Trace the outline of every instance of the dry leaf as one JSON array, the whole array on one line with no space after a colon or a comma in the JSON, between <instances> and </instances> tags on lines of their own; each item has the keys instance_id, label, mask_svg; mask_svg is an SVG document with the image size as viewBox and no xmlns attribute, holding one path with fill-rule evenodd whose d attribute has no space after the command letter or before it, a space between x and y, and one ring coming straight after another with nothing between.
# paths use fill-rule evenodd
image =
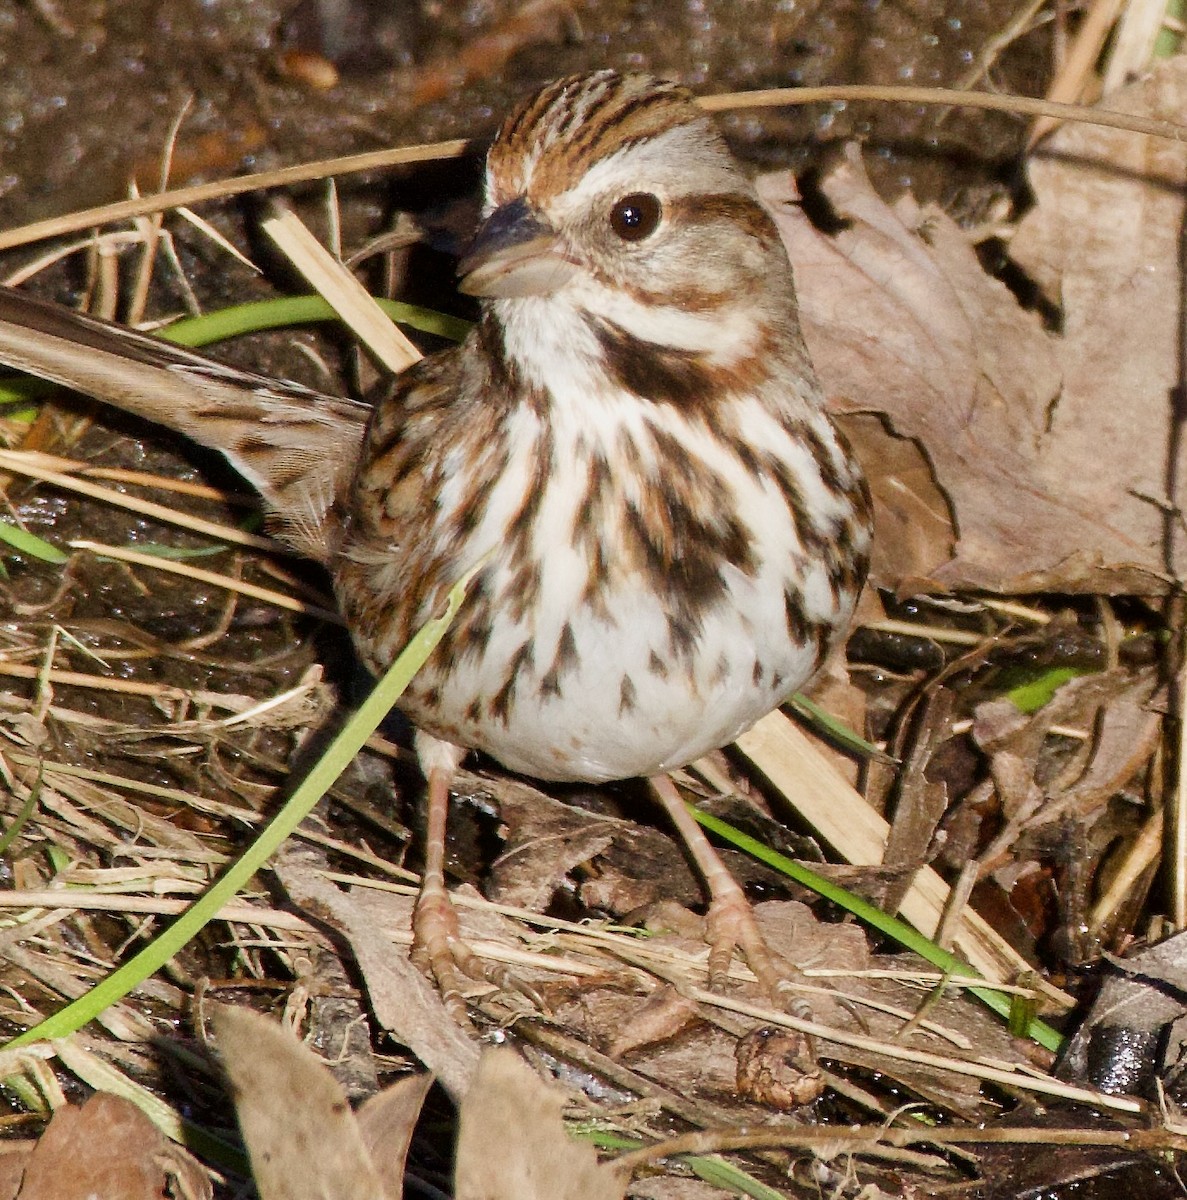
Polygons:
<instances>
[{"instance_id":1,"label":"dry leaf","mask_svg":"<svg viewBox=\"0 0 1187 1200\"><path fill-rule=\"evenodd\" d=\"M456 1200L622 1200L627 1180L611 1166L600 1164L592 1146L575 1141L565 1131L561 1117L564 1100L563 1093L545 1083L510 1050L492 1050L483 1055L473 1086L462 1105L456 1160Z\"/></svg>"},{"instance_id":2,"label":"dry leaf","mask_svg":"<svg viewBox=\"0 0 1187 1200\"><path fill-rule=\"evenodd\" d=\"M838 422L865 467L874 503L875 529L870 568L871 578L907 595L926 590L929 572L952 557L957 535L947 499L919 442L895 435L877 413L835 413Z\"/></svg>"},{"instance_id":3,"label":"dry leaf","mask_svg":"<svg viewBox=\"0 0 1187 1200\"><path fill-rule=\"evenodd\" d=\"M401 1193L386 1193L343 1090L318 1058L289 1031L260 1014L241 1008L217 1007L212 1018L224 1065L232 1084L239 1123L249 1154L260 1200L398 1200Z\"/></svg>"},{"instance_id":4,"label":"dry leaf","mask_svg":"<svg viewBox=\"0 0 1187 1200\"><path fill-rule=\"evenodd\" d=\"M733 1200L737 1193L721 1189L700 1180L674 1176L659 1176L641 1181L632 1188L632 1196L640 1200Z\"/></svg>"},{"instance_id":5,"label":"dry leaf","mask_svg":"<svg viewBox=\"0 0 1187 1200\"><path fill-rule=\"evenodd\" d=\"M316 860L307 860L302 850L289 842L274 860L274 871L295 903L337 928L349 943L352 955L365 980L372 1013L397 1041L409 1047L439 1080L456 1103L465 1093L478 1063L478 1048L447 1014L440 994L410 962L407 955L394 953L391 940L383 935L381 922L364 890L357 895L343 890L323 878ZM406 916L401 919L405 929L409 924Z\"/></svg>"},{"instance_id":6,"label":"dry leaf","mask_svg":"<svg viewBox=\"0 0 1187 1200\"><path fill-rule=\"evenodd\" d=\"M431 1076L405 1080L368 1101L355 1118L341 1089L322 1062L286 1029L251 1010L217 1007L212 1018L227 1073L233 1085L240 1126L249 1149L259 1200L400 1200L407 1149ZM500 1049L485 1052L460 1110L455 1193L459 1200L622 1200L627 1179L612 1167L599 1164L593 1147L570 1139L561 1120L564 1094L542 1080L512 1052Z\"/></svg>"},{"instance_id":7,"label":"dry leaf","mask_svg":"<svg viewBox=\"0 0 1187 1200\"><path fill-rule=\"evenodd\" d=\"M28 1139L0 1145L0 1200L16 1200L26 1168L36 1148L36 1140Z\"/></svg>"},{"instance_id":8,"label":"dry leaf","mask_svg":"<svg viewBox=\"0 0 1187 1200\"><path fill-rule=\"evenodd\" d=\"M879 501L882 538L875 579L884 586L974 587L1013 593L1042 590L1161 593L1166 587L1162 510L1136 491L1164 496L1169 424L1168 392L1175 382L1178 269L1175 244L1182 206L1176 194L1158 205L1168 179L1183 180L1183 146L1146 155L1156 168L1153 182L1126 168L1114 175L1066 162L1062 170L1078 178L1078 203L1071 206L1039 176L1035 241L1048 255L1033 268L1047 280L1058 278L1069 314L1067 337L1049 334L1001 283L985 273L962 231L937 208L920 208L909 196L889 207L868 186L855 148L821 186L843 227L834 237L821 233L793 203L787 175L762 179L759 186L777 219L795 268L806 338L830 400L838 410L878 413L889 433L867 424L858 434ZM1184 106L1169 83L1187 74L1181 65L1155 85L1110 97L1110 104L1168 115ZM895 446L890 437L913 439L929 465L960 535L946 546L944 515L916 457ZM1139 236L1120 234L1119 211L1152 226ZM1124 133L1101 136L1099 157L1109 157ZM909 540L896 537L894 529L916 529ZM1098 137L1077 126L1076 139ZM1144 154L1130 146L1131 161Z\"/></svg>"},{"instance_id":9,"label":"dry leaf","mask_svg":"<svg viewBox=\"0 0 1187 1200\"><path fill-rule=\"evenodd\" d=\"M1037 201L1011 241L1011 255L1044 287L1063 312L1063 335L1057 344L1064 386L1050 414L1044 457L1045 477L1096 503L1099 514L1145 549L1152 569L1166 570L1163 546L1166 518L1157 501L1168 496L1168 485L1184 479L1187 451L1179 442L1174 399L1182 379L1182 232L1187 165L1187 148L1180 142L1082 124L1066 125L1037 150L1028 171ZM1163 60L1146 80L1109 95L1108 109L1179 121L1187 105L1187 58ZM1181 536L1172 566L1181 575L1187 560Z\"/></svg>"},{"instance_id":10,"label":"dry leaf","mask_svg":"<svg viewBox=\"0 0 1187 1200\"><path fill-rule=\"evenodd\" d=\"M546 911L557 890L565 886L572 869L604 852L627 825L611 817L597 816L558 801L525 784L514 781L499 781L497 797L505 847L492 866L491 895L502 903L538 911Z\"/></svg>"},{"instance_id":11,"label":"dry leaf","mask_svg":"<svg viewBox=\"0 0 1187 1200\"><path fill-rule=\"evenodd\" d=\"M71 1106L57 1110L32 1153L18 1195L21 1200L90 1200L94 1197L109 1197L121 1200L165 1200L166 1175L162 1160L167 1141L144 1113L127 1099L100 1091L80 1107Z\"/></svg>"},{"instance_id":12,"label":"dry leaf","mask_svg":"<svg viewBox=\"0 0 1187 1200\"><path fill-rule=\"evenodd\" d=\"M433 1081L431 1074L425 1073L405 1078L369 1098L357 1111L356 1118L365 1145L378 1172L388 1200L396 1200L402 1195L403 1179L409 1147L422 1106Z\"/></svg>"}]
</instances>

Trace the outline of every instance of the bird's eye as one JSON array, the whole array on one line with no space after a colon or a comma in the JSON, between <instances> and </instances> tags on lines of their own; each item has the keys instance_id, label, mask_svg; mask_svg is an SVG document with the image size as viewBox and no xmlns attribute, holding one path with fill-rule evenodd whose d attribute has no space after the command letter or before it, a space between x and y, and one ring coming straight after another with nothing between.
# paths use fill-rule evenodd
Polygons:
<instances>
[{"instance_id":1,"label":"bird's eye","mask_svg":"<svg viewBox=\"0 0 1187 1200\"><path fill-rule=\"evenodd\" d=\"M632 193L623 197L615 203L610 214L610 226L622 240L633 242L645 239L657 229L662 215L661 203L655 195L648 193Z\"/></svg>"}]
</instances>

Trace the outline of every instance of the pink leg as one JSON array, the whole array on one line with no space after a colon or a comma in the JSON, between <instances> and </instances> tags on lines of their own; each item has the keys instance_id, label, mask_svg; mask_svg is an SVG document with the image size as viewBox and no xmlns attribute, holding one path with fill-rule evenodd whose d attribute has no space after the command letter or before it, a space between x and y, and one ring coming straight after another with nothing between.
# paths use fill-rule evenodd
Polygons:
<instances>
[{"instance_id":1,"label":"pink leg","mask_svg":"<svg viewBox=\"0 0 1187 1200\"><path fill-rule=\"evenodd\" d=\"M709 890L710 900L707 921L707 940L710 947L708 970L710 987L716 987L723 981L736 948L741 951L764 991L780 1002L785 981L759 929L749 902L710 843L701 827L690 814L677 788L668 775L656 775L649 781L691 854Z\"/></svg>"},{"instance_id":2,"label":"pink leg","mask_svg":"<svg viewBox=\"0 0 1187 1200\"><path fill-rule=\"evenodd\" d=\"M412 959L418 966L435 979L449 1013L461 1024L469 1024L463 996L467 980L486 980L500 987L509 986L509 979L504 968L482 962L470 949L460 935L457 913L445 887L444 870L445 841L449 801L449 785L453 771L441 766L429 768L423 877L412 919L413 934Z\"/></svg>"},{"instance_id":3,"label":"pink leg","mask_svg":"<svg viewBox=\"0 0 1187 1200\"><path fill-rule=\"evenodd\" d=\"M436 980L447 1008L454 1017L463 1023L467 1021L462 993L466 974L465 960L473 957L460 938L457 916L444 883L444 852L449 800L449 775L444 769L436 768L429 771L428 783L426 834L423 876L412 919L413 935L412 959Z\"/></svg>"}]
</instances>

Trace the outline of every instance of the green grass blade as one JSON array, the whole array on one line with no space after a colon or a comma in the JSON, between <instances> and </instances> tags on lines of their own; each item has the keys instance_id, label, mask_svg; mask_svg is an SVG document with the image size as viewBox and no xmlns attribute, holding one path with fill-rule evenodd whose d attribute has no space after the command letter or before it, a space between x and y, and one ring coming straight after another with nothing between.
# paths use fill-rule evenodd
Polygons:
<instances>
[{"instance_id":1,"label":"green grass blade","mask_svg":"<svg viewBox=\"0 0 1187 1200\"><path fill-rule=\"evenodd\" d=\"M786 701L786 705L799 715L814 729L842 748L866 758L875 760L891 765L897 764L898 760L861 736L821 706L801 693L796 692Z\"/></svg>"},{"instance_id":2,"label":"green grass blade","mask_svg":"<svg viewBox=\"0 0 1187 1200\"><path fill-rule=\"evenodd\" d=\"M0 541L22 554L55 565L62 565L68 561L70 556L51 543L9 521L0 521Z\"/></svg>"},{"instance_id":3,"label":"green grass blade","mask_svg":"<svg viewBox=\"0 0 1187 1200\"><path fill-rule=\"evenodd\" d=\"M233 306L199 317L183 318L158 332L163 340L193 348L201 347L249 333L298 325L341 320L334 309L318 295L279 298ZM437 311L400 302L376 298L376 302L393 321L454 341L461 341L470 329L470 323Z\"/></svg>"},{"instance_id":4,"label":"green grass blade","mask_svg":"<svg viewBox=\"0 0 1187 1200\"><path fill-rule=\"evenodd\" d=\"M941 971L960 976L975 977L979 973L956 956L938 946L905 922L882 911L867 901L776 851L717 817L689 804L689 810L701 825L727 842L855 915L859 919L922 957ZM1009 1021L1014 1008L1012 998L988 985L984 988L965 985L968 991L1001 1017ZM1030 1021L1025 1034L1044 1048L1054 1051L1061 1049L1063 1038L1055 1029L1037 1018Z\"/></svg>"},{"instance_id":5,"label":"green grass blade","mask_svg":"<svg viewBox=\"0 0 1187 1200\"><path fill-rule=\"evenodd\" d=\"M43 784L43 767L39 766L38 773L28 796L11 824L0 836L0 856L6 854L33 812L38 804Z\"/></svg>"},{"instance_id":6,"label":"green grass blade","mask_svg":"<svg viewBox=\"0 0 1187 1200\"><path fill-rule=\"evenodd\" d=\"M170 960L245 884L301 822L353 758L408 685L454 619L476 566L450 592L445 614L428 622L415 636L337 736L279 812L238 860L193 904L145 948L78 999L7 1043L10 1048L45 1039L61 1039L80 1029L111 1004L116 1003Z\"/></svg>"}]
</instances>

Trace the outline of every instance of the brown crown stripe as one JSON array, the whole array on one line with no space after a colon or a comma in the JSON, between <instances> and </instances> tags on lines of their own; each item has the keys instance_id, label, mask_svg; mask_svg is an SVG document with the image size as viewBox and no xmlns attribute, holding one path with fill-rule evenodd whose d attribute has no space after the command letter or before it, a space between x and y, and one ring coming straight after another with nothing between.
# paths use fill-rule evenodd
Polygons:
<instances>
[{"instance_id":1,"label":"brown crown stripe","mask_svg":"<svg viewBox=\"0 0 1187 1200\"><path fill-rule=\"evenodd\" d=\"M488 168L495 173L517 166L530 153L544 149L533 177L533 192L538 196L562 192L595 163L619 150L680 125L698 123L713 131L710 119L696 106L690 93L674 84L656 85L640 77L599 71L595 75L562 79L533 98L505 123L488 156ZM584 107L581 101L593 96L592 102Z\"/></svg>"},{"instance_id":2,"label":"brown crown stripe","mask_svg":"<svg viewBox=\"0 0 1187 1200\"><path fill-rule=\"evenodd\" d=\"M583 125L581 134L565 143L566 158L572 170L584 171L610 154L653 137L672 128L697 121L708 125L707 119L695 108L686 94L677 91L669 92L652 91L634 96L620 104L603 104Z\"/></svg>"}]
</instances>

